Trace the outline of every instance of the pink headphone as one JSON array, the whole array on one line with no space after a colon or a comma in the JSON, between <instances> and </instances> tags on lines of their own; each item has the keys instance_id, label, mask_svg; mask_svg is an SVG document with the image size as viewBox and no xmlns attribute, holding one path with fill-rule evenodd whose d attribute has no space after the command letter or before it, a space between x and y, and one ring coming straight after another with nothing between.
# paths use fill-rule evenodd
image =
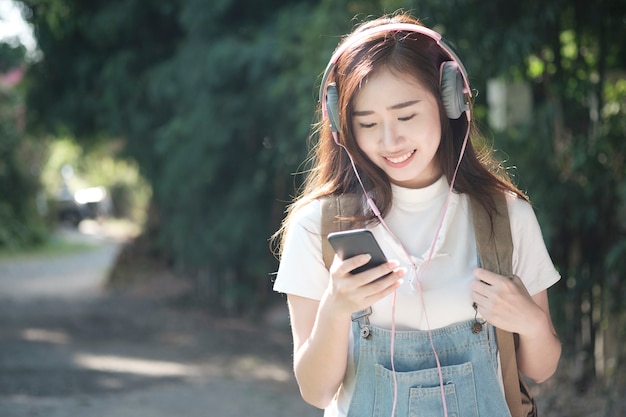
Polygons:
<instances>
[{"instance_id":1,"label":"pink headphone","mask_svg":"<svg viewBox=\"0 0 626 417\"><path fill-rule=\"evenodd\" d=\"M472 95L466 70L456 53L440 34L423 26L409 23L390 23L367 29L353 36L337 48L326 67L319 90L319 100L322 106L323 117L329 119L333 133L340 131L340 121L338 105L338 91L335 83L328 83L328 79L339 57L350 47L362 41L375 34L387 32L413 32L426 36L435 41L450 59L442 63L440 67L440 76L441 96L448 119L458 119L465 112L468 123L468 131L471 118L469 100Z\"/></svg>"}]
</instances>

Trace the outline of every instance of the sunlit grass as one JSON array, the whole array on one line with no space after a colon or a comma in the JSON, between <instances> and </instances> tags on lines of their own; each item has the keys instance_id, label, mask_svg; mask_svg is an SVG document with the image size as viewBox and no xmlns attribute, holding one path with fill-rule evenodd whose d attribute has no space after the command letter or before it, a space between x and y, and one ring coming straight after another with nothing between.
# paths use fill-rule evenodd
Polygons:
<instances>
[{"instance_id":1,"label":"sunlit grass","mask_svg":"<svg viewBox=\"0 0 626 417\"><path fill-rule=\"evenodd\" d=\"M70 229L60 229L50 234L46 241L39 245L25 248L0 248L0 260L37 258L46 257L54 257L75 254L88 251L97 248L106 242L105 238L122 240L135 238L141 231L141 227L134 223L126 220L116 219L107 219L101 222L89 220L83 221L76 230Z\"/></svg>"},{"instance_id":2,"label":"sunlit grass","mask_svg":"<svg viewBox=\"0 0 626 417\"><path fill-rule=\"evenodd\" d=\"M53 257L84 252L93 249L98 246L93 243L72 241L56 235L52 235L45 242L40 245L26 248L8 249L4 248L0 249L0 260L33 258L38 257Z\"/></svg>"}]
</instances>

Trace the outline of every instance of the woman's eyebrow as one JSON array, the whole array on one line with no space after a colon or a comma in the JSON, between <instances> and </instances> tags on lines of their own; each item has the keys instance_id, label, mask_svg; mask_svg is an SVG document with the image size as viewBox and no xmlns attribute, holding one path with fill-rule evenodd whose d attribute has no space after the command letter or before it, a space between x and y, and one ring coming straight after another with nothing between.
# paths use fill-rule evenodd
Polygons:
<instances>
[{"instance_id":1,"label":"woman's eyebrow","mask_svg":"<svg viewBox=\"0 0 626 417\"><path fill-rule=\"evenodd\" d=\"M391 110L395 110L404 108L415 104L421 101L422 100L417 99L416 100L412 100L400 103L389 107L388 109Z\"/></svg>"},{"instance_id":2,"label":"woman's eyebrow","mask_svg":"<svg viewBox=\"0 0 626 417\"><path fill-rule=\"evenodd\" d=\"M417 103L421 101L422 100L412 100L400 103L391 106L386 109L390 110L396 110L408 107ZM363 111L355 111L354 110L353 115L358 117L361 116L365 116L370 115L374 113L374 111L369 110L365 110Z\"/></svg>"}]
</instances>

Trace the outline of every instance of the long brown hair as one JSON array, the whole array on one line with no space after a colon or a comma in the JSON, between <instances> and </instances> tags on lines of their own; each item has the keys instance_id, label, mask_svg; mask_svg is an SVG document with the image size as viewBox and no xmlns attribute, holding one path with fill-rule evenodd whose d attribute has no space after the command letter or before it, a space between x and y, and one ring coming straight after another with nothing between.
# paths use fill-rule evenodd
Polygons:
<instances>
[{"instance_id":1,"label":"long brown hair","mask_svg":"<svg viewBox=\"0 0 626 417\"><path fill-rule=\"evenodd\" d=\"M389 179L385 173L367 158L357 145L352 129L353 99L368 77L381 68L387 69L399 75L411 75L434 96L438 101L442 135L440 145L435 157L448 181L452 178L461 150L468 123L464 117L454 120L448 119L442 102L439 69L442 62L450 59L434 40L419 33L395 30L391 31L375 31L369 36L351 45L339 56L329 77L329 82L335 82L339 93L338 105L340 118L339 140L351 154L368 191L384 217L392 205L392 193ZM327 196L348 193L362 193L346 152L334 142L328 121L323 119L319 108L320 120L312 134L313 145L310 149L308 160L310 167L299 195L289 207L282 225L273 238L284 237L284 233L294 212L311 201ZM477 199L492 216L495 211L492 194L509 191L526 200L526 196L512 183L506 171L493 156L492 151L472 121L470 125L470 139L463 154L454 186L455 192L467 194ZM420 21L407 14L402 13L376 19L358 26L343 42L350 42L352 37L372 27L394 23L408 23L421 25ZM363 221L375 221L375 216L364 206Z\"/></svg>"}]
</instances>

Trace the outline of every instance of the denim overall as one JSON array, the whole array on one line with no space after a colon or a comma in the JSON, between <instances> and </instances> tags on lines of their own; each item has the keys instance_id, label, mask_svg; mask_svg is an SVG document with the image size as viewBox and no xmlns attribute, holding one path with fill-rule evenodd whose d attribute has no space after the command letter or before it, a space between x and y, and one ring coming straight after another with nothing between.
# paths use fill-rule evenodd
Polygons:
<instances>
[{"instance_id":1,"label":"denim overall","mask_svg":"<svg viewBox=\"0 0 626 417\"><path fill-rule=\"evenodd\" d=\"M470 320L430 331L441 364L448 417L511 417L499 380L495 327L485 323L477 334L471 331L475 321ZM368 317L372 309L368 309L353 315L354 358L356 377L354 392L347 417L391 417L394 397L394 384L390 352L391 331L369 325ZM397 401L395 417L440 417L444 416L438 368L427 331L395 331L394 361L397 383Z\"/></svg>"}]
</instances>

